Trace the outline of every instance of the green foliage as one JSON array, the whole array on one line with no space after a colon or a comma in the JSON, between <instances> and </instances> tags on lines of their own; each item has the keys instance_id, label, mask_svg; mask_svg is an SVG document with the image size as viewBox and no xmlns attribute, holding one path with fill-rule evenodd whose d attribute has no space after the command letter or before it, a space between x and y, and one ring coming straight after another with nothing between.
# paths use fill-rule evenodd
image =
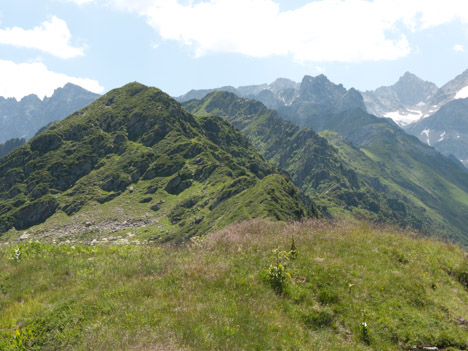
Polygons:
<instances>
[{"instance_id":1,"label":"green foliage","mask_svg":"<svg viewBox=\"0 0 468 351\"><path fill-rule=\"evenodd\" d=\"M20 245L15 247L11 256L11 259L16 262L20 262L22 257L22 245Z\"/></svg>"},{"instance_id":2,"label":"green foliage","mask_svg":"<svg viewBox=\"0 0 468 351\"><path fill-rule=\"evenodd\" d=\"M26 351L31 349L33 337L34 337L32 331L28 329L24 330L16 330L15 333L12 338L13 345L13 349L16 350Z\"/></svg>"},{"instance_id":3,"label":"green foliage","mask_svg":"<svg viewBox=\"0 0 468 351\"><path fill-rule=\"evenodd\" d=\"M291 280L291 276L286 270L287 263L289 259L289 254L285 251L281 251L278 249L274 249L272 258L274 262L270 264L269 268L267 269L267 273L268 281L271 286L276 293L280 294L284 293L288 277Z\"/></svg>"}]
</instances>

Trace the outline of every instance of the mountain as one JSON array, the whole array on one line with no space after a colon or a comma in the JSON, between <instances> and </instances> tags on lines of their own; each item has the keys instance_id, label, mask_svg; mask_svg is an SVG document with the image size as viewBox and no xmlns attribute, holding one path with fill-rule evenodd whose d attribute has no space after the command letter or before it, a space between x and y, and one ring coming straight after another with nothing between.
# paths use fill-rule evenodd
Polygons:
<instances>
[{"instance_id":1,"label":"mountain","mask_svg":"<svg viewBox=\"0 0 468 351\"><path fill-rule=\"evenodd\" d=\"M218 228L232 222L255 217L266 217L276 219L297 219L307 216L312 205L283 174L259 155L245 137L229 124L218 117L195 118L187 112L174 100L156 88L149 88L137 83L131 83L119 89L113 90L87 107L54 124L24 145L0 160L0 234L14 228L24 230L47 221L41 226L32 229L36 238L51 236L55 238L82 238L91 232L98 236L105 232L120 231L135 228L158 240L182 239Z\"/></svg>"},{"instance_id":2,"label":"mountain","mask_svg":"<svg viewBox=\"0 0 468 351\"><path fill-rule=\"evenodd\" d=\"M316 76L318 77L305 76L302 81L296 97L288 104L284 104L276 110L283 117L293 122L302 128L308 125L306 119L313 115L321 115L329 113L334 113L354 108L359 108L366 110L361 94L356 90L352 88L348 90L344 88L341 84L337 85L329 81L327 77L323 75Z\"/></svg>"},{"instance_id":3,"label":"mountain","mask_svg":"<svg viewBox=\"0 0 468 351\"><path fill-rule=\"evenodd\" d=\"M431 99L429 103L435 108L439 109L441 107L452 100L468 98L468 70L465 70L464 72L453 79L440 88L437 92Z\"/></svg>"},{"instance_id":4,"label":"mountain","mask_svg":"<svg viewBox=\"0 0 468 351\"><path fill-rule=\"evenodd\" d=\"M214 91L225 91L233 93L240 97L256 100L264 104L267 108L280 110L285 107L292 107L296 110L291 113L290 120L302 113L312 113L334 112L356 107L366 109L361 95L354 89L347 90L341 85L336 85L330 82L326 76L322 75L315 77L305 75L301 83L297 83L288 79L280 78L269 84L246 86L236 88L229 86L214 89L196 90L192 90L186 94L175 99L180 102L185 102L195 99L199 100ZM301 126L300 118L294 121L294 122Z\"/></svg>"},{"instance_id":5,"label":"mountain","mask_svg":"<svg viewBox=\"0 0 468 351\"><path fill-rule=\"evenodd\" d=\"M380 117L387 117L392 119L398 124L402 126L413 122L423 117L428 115L436 110L432 105L431 100L438 91L438 87L434 83L423 80L413 74L406 72L394 85L379 88L374 91L367 91L362 93L367 110L370 113Z\"/></svg>"},{"instance_id":6,"label":"mountain","mask_svg":"<svg viewBox=\"0 0 468 351\"><path fill-rule=\"evenodd\" d=\"M385 163L385 157L378 159L367 151L351 144L343 136L329 131L319 135L309 128L300 128L295 124L280 117L276 111L268 110L263 104L225 92L212 92L201 100L194 100L184 103L184 107L196 115L216 115L225 118L245 134L264 157L290 174L293 181L306 195L310 196L323 212L335 217L353 217L364 218L379 222L387 222L418 229L427 233L432 232L445 236L452 234L452 238L464 243L468 241L464 234L461 223L456 227L437 213L440 208L445 213L447 205L457 206L447 194L439 194L443 199L426 201L426 197L432 197L431 191L425 191L405 177L405 170L391 162ZM391 122L368 114L361 110L354 109L361 112L361 119L355 118L349 120L344 129L358 133L362 130L362 137L369 137L360 143L370 142L381 136L373 136L374 131L386 126L404 136L407 135ZM419 146L427 149L438 155L453 168L457 168L458 181L466 181L468 174L463 174L460 168L431 149L415 141ZM457 210L457 216L467 207L467 202ZM341 114L331 114L331 118L338 116L337 120L344 118ZM337 128L331 125L324 129L325 121L319 130ZM394 151L400 151L404 146L396 145ZM369 122L382 123L382 126L373 125ZM432 182L445 180L433 179L428 175ZM431 173L429 165L424 170ZM414 141L413 137L406 136ZM443 167L448 168L444 162Z\"/></svg>"},{"instance_id":7,"label":"mountain","mask_svg":"<svg viewBox=\"0 0 468 351\"><path fill-rule=\"evenodd\" d=\"M177 101L182 102L186 102L195 99L201 99L213 91L225 91L233 93L241 97L252 99L262 102L266 106L273 109L279 108L285 104L290 104L295 97L296 97L299 90L300 84L285 78L278 78L273 83L247 86L242 86L235 88L231 86L227 86L214 89L192 90L185 94L176 98Z\"/></svg>"},{"instance_id":8,"label":"mountain","mask_svg":"<svg viewBox=\"0 0 468 351\"><path fill-rule=\"evenodd\" d=\"M433 224L438 223L439 232L446 232L454 239L468 244L468 239L465 229L468 224L468 172L457 162L444 156L429 146L421 142L416 138L407 134L393 122L387 119L379 118L359 109L352 109L337 114L321 115L312 115L307 121L307 125L317 131L332 130L343 136L356 148L362 151L365 155L376 163L380 167L368 168L366 174L378 176L383 183L390 182L395 185L404 198L425 208L426 213L432 220ZM379 168L384 171L376 173ZM349 159L354 162L354 158Z\"/></svg>"},{"instance_id":9,"label":"mountain","mask_svg":"<svg viewBox=\"0 0 468 351\"><path fill-rule=\"evenodd\" d=\"M35 95L30 95L25 97L19 101L13 98L6 99L0 96L0 143L13 138L23 138L27 140L31 138L42 127L53 121L61 120L73 112L86 106L98 98L100 96L90 92L74 84L68 83L62 88L56 89L51 97L45 97L42 101Z\"/></svg>"},{"instance_id":10,"label":"mountain","mask_svg":"<svg viewBox=\"0 0 468 351\"><path fill-rule=\"evenodd\" d=\"M0 145L0 158L6 155L15 149L19 147L25 143L25 139L21 138L22 139L14 138L9 140L8 140L4 143Z\"/></svg>"},{"instance_id":11,"label":"mountain","mask_svg":"<svg viewBox=\"0 0 468 351\"><path fill-rule=\"evenodd\" d=\"M468 98L468 69L438 89L436 85L430 82L424 81L407 71L396 84L388 87L381 87L373 91L362 92L368 112L380 117L387 117L392 119L398 124L403 127L428 117L435 113L444 105L454 100Z\"/></svg>"},{"instance_id":12,"label":"mountain","mask_svg":"<svg viewBox=\"0 0 468 351\"><path fill-rule=\"evenodd\" d=\"M417 137L423 142L433 147L444 155L448 156L453 155L468 168L468 99L457 99L447 103L443 106L433 115L412 124L408 125L405 129L408 133Z\"/></svg>"}]
</instances>

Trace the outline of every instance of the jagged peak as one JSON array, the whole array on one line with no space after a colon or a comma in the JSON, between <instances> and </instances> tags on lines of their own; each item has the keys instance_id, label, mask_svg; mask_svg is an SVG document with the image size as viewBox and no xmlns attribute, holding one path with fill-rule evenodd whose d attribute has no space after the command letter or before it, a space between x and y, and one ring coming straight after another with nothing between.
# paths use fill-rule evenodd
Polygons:
<instances>
[{"instance_id":1,"label":"jagged peak","mask_svg":"<svg viewBox=\"0 0 468 351\"><path fill-rule=\"evenodd\" d=\"M29 95L23 97L20 101L21 102L33 102L42 101L37 95L33 94L29 94Z\"/></svg>"},{"instance_id":2,"label":"jagged peak","mask_svg":"<svg viewBox=\"0 0 468 351\"><path fill-rule=\"evenodd\" d=\"M405 83L417 81L418 82L422 81L423 80L414 74L407 71L406 71L399 79L396 84L400 83Z\"/></svg>"}]
</instances>

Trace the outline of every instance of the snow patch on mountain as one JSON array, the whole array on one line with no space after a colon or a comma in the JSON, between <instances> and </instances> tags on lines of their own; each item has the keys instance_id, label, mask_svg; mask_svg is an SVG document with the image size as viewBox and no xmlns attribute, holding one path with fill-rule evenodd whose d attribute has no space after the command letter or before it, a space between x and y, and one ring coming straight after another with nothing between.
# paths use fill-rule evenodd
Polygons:
<instances>
[{"instance_id":1,"label":"snow patch on mountain","mask_svg":"<svg viewBox=\"0 0 468 351\"><path fill-rule=\"evenodd\" d=\"M458 91L456 94L454 99L463 99L468 98L468 86L465 86L465 87Z\"/></svg>"},{"instance_id":2,"label":"snow patch on mountain","mask_svg":"<svg viewBox=\"0 0 468 351\"><path fill-rule=\"evenodd\" d=\"M427 139L427 143L430 147L431 146L430 141L430 134L431 130L429 129L424 129L421 133L421 135L426 135Z\"/></svg>"},{"instance_id":3,"label":"snow patch on mountain","mask_svg":"<svg viewBox=\"0 0 468 351\"><path fill-rule=\"evenodd\" d=\"M440 136L439 140L437 141L439 142L443 141L446 134L445 130Z\"/></svg>"},{"instance_id":4,"label":"snow patch on mountain","mask_svg":"<svg viewBox=\"0 0 468 351\"><path fill-rule=\"evenodd\" d=\"M422 118L426 117L421 111L409 109L405 111L397 111L389 112L384 115L384 117L390 118L399 125L402 126L412 123Z\"/></svg>"}]
</instances>

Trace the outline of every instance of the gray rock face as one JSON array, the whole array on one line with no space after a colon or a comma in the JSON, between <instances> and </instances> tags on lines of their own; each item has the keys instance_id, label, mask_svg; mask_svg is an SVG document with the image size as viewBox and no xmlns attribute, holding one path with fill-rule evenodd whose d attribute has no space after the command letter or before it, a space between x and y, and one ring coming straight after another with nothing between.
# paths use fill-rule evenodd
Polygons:
<instances>
[{"instance_id":1,"label":"gray rock face","mask_svg":"<svg viewBox=\"0 0 468 351\"><path fill-rule=\"evenodd\" d=\"M18 210L15 216L15 220L14 225L16 229L22 230L43 222L53 214L58 206L58 204L56 200L52 198L42 199L34 202Z\"/></svg>"},{"instance_id":2,"label":"gray rock face","mask_svg":"<svg viewBox=\"0 0 468 351\"><path fill-rule=\"evenodd\" d=\"M451 101L457 98L462 98L456 95L464 88L468 86L468 70L465 70L464 72L453 79L440 88L435 95L431 98L430 103L432 105L442 106ZM468 93L462 97L464 98L468 97Z\"/></svg>"},{"instance_id":3,"label":"gray rock face","mask_svg":"<svg viewBox=\"0 0 468 351\"><path fill-rule=\"evenodd\" d=\"M177 101L184 102L194 99L200 100L212 91L225 91L233 93L240 97L254 99L261 102L269 108L277 108L281 106L290 104L298 94L300 84L285 78L278 78L273 83L247 86L241 86L237 88L230 86L228 86L212 89L192 90L185 94L176 98Z\"/></svg>"},{"instance_id":4,"label":"gray rock face","mask_svg":"<svg viewBox=\"0 0 468 351\"><path fill-rule=\"evenodd\" d=\"M407 72L392 86L379 88L374 91L367 91L362 93L364 98L365 103L369 112L380 117L387 117L391 118L402 127L406 126L433 115L444 105L454 100L468 98L468 70L465 71L438 89L436 85L430 82L424 81L412 74Z\"/></svg>"},{"instance_id":5,"label":"gray rock face","mask_svg":"<svg viewBox=\"0 0 468 351\"><path fill-rule=\"evenodd\" d=\"M34 136L39 129L51 122L60 120L66 117L72 113L86 106L98 98L99 95L90 92L78 86L68 83L62 88L56 89L51 97L46 97L42 101L35 95L30 95L25 97L19 101L13 98L6 99L0 96L0 143L13 138L23 138L27 140Z\"/></svg>"},{"instance_id":6,"label":"gray rock face","mask_svg":"<svg viewBox=\"0 0 468 351\"><path fill-rule=\"evenodd\" d=\"M412 106L416 105L421 102L426 102L437 92L438 88L434 83L425 81L419 78L413 74L406 72L398 81L392 88L399 100L403 105Z\"/></svg>"},{"instance_id":7,"label":"gray rock face","mask_svg":"<svg viewBox=\"0 0 468 351\"><path fill-rule=\"evenodd\" d=\"M438 87L433 83L425 81L410 73L406 72L394 85L379 88L374 91L367 91L362 93L368 112L380 117L390 117L396 122L401 125L407 124L424 116L431 108L431 100L438 91Z\"/></svg>"},{"instance_id":8,"label":"gray rock face","mask_svg":"<svg viewBox=\"0 0 468 351\"><path fill-rule=\"evenodd\" d=\"M408 133L417 137L426 144L430 145L443 154L448 156L453 155L468 168L468 98L466 99L459 99L449 102L440 108L440 110L433 115L410 125L405 128Z\"/></svg>"},{"instance_id":9,"label":"gray rock face","mask_svg":"<svg viewBox=\"0 0 468 351\"><path fill-rule=\"evenodd\" d=\"M334 114L348 110L357 109L366 111L366 107L364 103L362 95L356 90L352 88L348 90L344 88L341 84L337 85L329 81L327 77L323 75L316 76L318 77L305 76L302 81L297 95L290 104L285 104L277 109L278 113L283 117L293 122L301 127L312 126L315 118L320 115L329 115Z\"/></svg>"}]
</instances>

